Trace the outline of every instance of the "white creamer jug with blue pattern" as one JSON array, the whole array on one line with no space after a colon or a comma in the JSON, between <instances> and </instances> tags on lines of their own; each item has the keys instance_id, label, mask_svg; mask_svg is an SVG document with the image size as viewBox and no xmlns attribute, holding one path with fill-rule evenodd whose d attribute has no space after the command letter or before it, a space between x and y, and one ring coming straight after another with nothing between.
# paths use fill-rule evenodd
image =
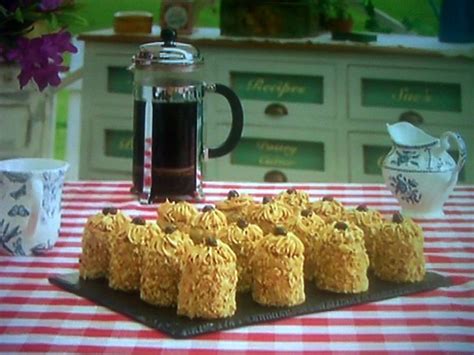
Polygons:
<instances>
[{"instance_id":1,"label":"white creamer jug with blue pattern","mask_svg":"<svg viewBox=\"0 0 474 355\"><path fill-rule=\"evenodd\" d=\"M382 169L383 174L386 185L398 200L402 209L402 214L416 218L439 218L444 216L443 206L457 182L458 175L466 160L467 154L464 141L458 133L448 131L442 134L440 138L432 137L419 128L407 122L401 122L386 126L394 146L384 159ZM455 143L459 153L457 162L449 155L450 142Z\"/></svg>"}]
</instances>

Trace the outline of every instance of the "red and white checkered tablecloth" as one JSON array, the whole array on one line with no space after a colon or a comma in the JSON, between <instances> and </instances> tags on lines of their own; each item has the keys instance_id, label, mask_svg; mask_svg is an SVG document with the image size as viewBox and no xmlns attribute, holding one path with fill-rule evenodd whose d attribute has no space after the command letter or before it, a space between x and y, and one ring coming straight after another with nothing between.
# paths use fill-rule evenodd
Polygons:
<instances>
[{"instance_id":1,"label":"red and white checkered tablecloth","mask_svg":"<svg viewBox=\"0 0 474 355\"><path fill-rule=\"evenodd\" d=\"M0 256L0 352L110 352L114 353L171 351L196 354L211 351L226 353L264 352L375 351L465 352L474 354L474 186L458 186L445 206L446 218L433 220L418 220L425 232L425 253L428 263L428 268L451 277L454 285L449 288L326 312L313 314L203 335L191 339L177 340L82 298L60 290L47 282L48 275L77 271L81 245L81 234L87 217L97 212L105 206L115 206L132 216L139 215L152 220L156 215L156 206L141 206L129 192L130 184L123 182L68 182L64 188L62 222L60 238L54 249L45 256L25 257ZM224 198L230 188L251 194L257 198L276 193L291 186L308 192L313 200L329 194L349 206L364 203L388 215L397 210L397 202L383 185L329 184L293 184L277 185L246 183L224 183L210 182L205 184L206 204Z\"/></svg>"}]
</instances>

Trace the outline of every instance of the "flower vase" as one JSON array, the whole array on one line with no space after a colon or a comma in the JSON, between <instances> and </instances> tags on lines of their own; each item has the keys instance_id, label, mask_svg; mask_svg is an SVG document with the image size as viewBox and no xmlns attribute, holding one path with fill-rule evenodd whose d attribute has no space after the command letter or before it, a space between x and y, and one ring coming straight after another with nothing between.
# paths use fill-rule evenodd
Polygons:
<instances>
[{"instance_id":1,"label":"flower vase","mask_svg":"<svg viewBox=\"0 0 474 355\"><path fill-rule=\"evenodd\" d=\"M20 157L52 157L54 138L53 99L53 95L51 91L47 90L40 92L34 84L29 84L21 89L17 78L20 71L19 65L7 63L0 63L0 132L6 133L0 135L0 159Z\"/></svg>"}]
</instances>

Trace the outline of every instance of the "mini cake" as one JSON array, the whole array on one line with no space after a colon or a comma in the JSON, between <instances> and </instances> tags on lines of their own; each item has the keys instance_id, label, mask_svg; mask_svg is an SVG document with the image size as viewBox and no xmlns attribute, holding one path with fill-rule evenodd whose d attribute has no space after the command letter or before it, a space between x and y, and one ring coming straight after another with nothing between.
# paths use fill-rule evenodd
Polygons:
<instances>
[{"instance_id":1,"label":"mini cake","mask_svg":"<svg viewBox=\"0 0 474 355\"><path fill-rule=\"evenodd\" d=\"M199 214L194 217L192 224L192 228L190 232L191 238L195 244L201 243L204 240L205 236L212 235L216 235L221 228L227 227L227 219L224 213L214 208L214 206L206 205Z\"/></svg>"},{"instance_id":2,"label":"mini cake","mask_svg":"<svg viewBox=\"0 0 474 355\"><path fill-rule=\"evenodd\" d=\"M176 227L181 231L188 234L190 233L191 225L193 220L198 213L197 209L191 204L185 201L171 202L167 200L161 204L158 208L158 214L157 223L163 231L167 226L171 226Z\"/></svg>"},{"instance_id":3,"label":"mini cake","mask_svg":"<svg viewBox=\"0 0 474 355\"><path fill-rule=\"evenodd\" d=\"M367 272L369 261L364 245L363 232L358 226L340 221L329 224L324 232L322 242L318 248L318 256L317 269L315 275L316 286L320 289L340 293L360 293L368 290L368 284Z\"/></svg>"},{"instance_id":4,"label":"mini cake","mask_svg":"<svg viewBox=\"0 0 474 355\"><path fill-rule=\"evenodd\" d=\"M364 233L364 240L366 249L369 259L369 268L372 270L375 264L376 242L379 235L380 228L383 222L383 217L380 212L375 210L369 209L364 205L360 205L354 209L346 212L346 219L361 228Z\"/></svg>"},{"instance_id":5,"label":"mini cake","mask_svg":"<svg viewBox=\"0 0 474 355\"><path fill-rule=\"evenodd\" d=\"M294 189L287 189L276 196L275 200L283 203L287 205L296 213L306 208L306 207L309 202L309 195L305 192Z\"/></svg>"},{"instance_id":6,"label":"mini cake","mask_svg":"<svg viewBox=\"0 0 474 355\"><path fill-rule=\"evenodd\" d=\"M237 259L238 282L237 287L237 292L246 292L250 290L252 273L250 260L253 254L255 243L263 237L263 233L260 227L254 224L247 223L244 219L240 219L237 223L232 223L226 228L221 229L218 234L219 239L229 245L236 255Z\"/></svg>"},{"instance_id":7,"label":"mini cake","mask_svg":"<svg viewBox=\"0 0 474 355\"><path fill-rule=\"evenodd\" d=\"M252 208L250 218L252 222L260 226L264 233L267 234L271 233L275 228L277 226L283 226L287 227L290 222L293 213L290 207L283 203L278 201L273 200L268 197L264 197L262 203Z\"/></svg>"},{"instance_id":8,"label":"mini cake","mask_svg":"<svg viewBox=\"0 0 474 355\"><path fill-rule=\"evenodd\" d=\"M380 237L377 242L375 269L375 275L384 280L396 282L415 282L423 280L425 273L425 260L423 252L423 247L424 239L421 227L408 218L403 218L399 213L395 213L391 222L384 223L380 232Z\"/></svg>"},{"instance_id":9,"label":"mini cake","mask_svg":"<svg viewBox=\"0 0 474 355\"><path fill-rule=\"evenodd\" d=\"M181 274L182 264L186 253L193 244L192 241L188 235L180 231L175 227L168 225L165 229L163 234L160 238L156 238L144 248L142 263L140 286L140 296L142 300L153 305L170 306L177 304L178 288L178 284Z\"/></svg>"},{"instance_id":10,"label":"mini cake","mask_svg":"<svg viewBox=\"0 0 474 355\"><path fill-rule=\"evenodd\" d=\"M208 237L200 244L193 246L188 254L184 262L182 276L179 282L178 289L178 298L177 311L178 315L183 315L192 319L198 317L208 319L222 318L232 316L236 310L236 294L237 278L236 255L229 246L213 237Z\"/></svg>"},{"instance_id":11,"label":"mini cake","mask_svg":"<svg viewBox=\"0 0 474 355\"><path fill-rule=\"evenodd\" d=\"M267 306L293 306L303 303L305 300L303 267L304 263L304 245L292 232L288 232L284 227L279 226L275 228L274 233L267 235L256 244L254 254L251 261L253 273L252 286L252 297L258 303Z\"/></svg>"},{"instance_id":12,"label":"mini cake","mask_svg":"<svg viewBox=\"0 0 474 355\"><path fill-rule=\"evenodd\" d=\"M109 208L105 208L99 213L93 216L89 217L84 228L82 240L82 251L80 259L80 264L79 271L81 278L88 279L107 277L108 273L110 254L110 240L115 237L118 231L125 228L130 219L115 208Z\"/></svg>"},{"instance_id":13,"label":"mini cake","mask_svg":"<svg viewBox=\"0 0 474 355\"><path fill-rule=\"evenodd\" d=\"M325 196L320 200L309 204L308 207L310 209L320 216L327 223L343 219L345 213L345 209L342 203L336 200L330 196Z\"/></svg>"},{"instance_id":14,"label":"mini cake","mask_svg":"<svg viewBox=\"0 0 474 355\"><path fill-rule=\"evenodd\" d=\"M116 238L112 240L110 252L109 277L109 287L119 290L128 291L132 291L139 290L140 284L140 266L141 262L142 244L150 243L152 239L160 237L161 232L157 224L147 224L143 218L134 217L127 228L119 232Z\"/></svg>"},{"instance_id":15,"label":"mini cake","mask_svg":"<svg viewBox=\"0 0 474 355\"><path fill-rule=\"evenodd\" d=\"M254 204L253 198L248 195L240 195L236 190L230 190L227 195L227 199L216 203L216 208L221 211L226 215L228 223L236 222L241 218L247 218L248 214L249 207Z\"/></svg>"},{"instance_id":16,"label":"mini cake","mask_svg":"<svg viewBox=\"0 0 474 355\"><path fill-rule=\"evenodd\" d=\"M322 232L326 225L323 219L311 210L305 209L300 212L292 222L291 229L296 236L303 242L304 248L304 276L306 280L312 280L314 276L316 268L316 264L318 257L316 250L317 243L319 243L322 237Z\"/></svg>"}]
</instances>

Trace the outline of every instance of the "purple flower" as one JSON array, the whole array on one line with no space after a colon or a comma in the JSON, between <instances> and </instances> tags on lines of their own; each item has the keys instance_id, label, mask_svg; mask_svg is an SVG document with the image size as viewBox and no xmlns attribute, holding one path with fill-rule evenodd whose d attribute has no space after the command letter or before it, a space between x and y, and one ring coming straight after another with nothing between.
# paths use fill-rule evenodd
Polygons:
<instances>
[{"instance_id":1,"label":"purple flower","mask_svg":"<svg viewBox=\"0 0 474 355\"><path fill-rule=\"evenodd\" d=\"M41 0L41 2L39 5L40 10L45 12L54 11L59 8L62 2L62 0Z\"/></svg>"},{"instance_id":2,"label":"purple flower","mask_svg":"<svg viewBox=\"0 0 474 355\"><path fill-rule=\"evenodd\" d=\"M61 32L44 35L33 39L19 38L16 44L16 48L10 50L6 56L8 60L17 61L21 67L21 71L18 77L21 89L31 80L34 80L41 91L48 85L57 86L60 82L59 73L68 69L62 65L63 60L62 56L64 52L76 53L78 49L71 44L71 34L65 31L59 31Z\"/></svg>"}]
</instances>

